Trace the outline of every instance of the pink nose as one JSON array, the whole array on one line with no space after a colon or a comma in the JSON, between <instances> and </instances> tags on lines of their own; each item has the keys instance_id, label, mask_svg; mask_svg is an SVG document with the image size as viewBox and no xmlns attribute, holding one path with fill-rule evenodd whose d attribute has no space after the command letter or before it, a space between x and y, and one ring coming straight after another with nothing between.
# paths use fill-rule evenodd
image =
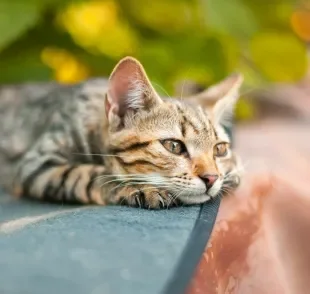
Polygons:
<instances>
[{"instance_id":1,"label":"pink nose","mask_svg":"<svg viewBox=\"0 0 310 294\"><path fill-rule=\"evenodd\" d=\"M207 174L199 177L204 181L204 182L206 185L206 186L208 189L212 187L215 182L218 178L218 175L211 175Z\"/></svg>"}]
</instances>

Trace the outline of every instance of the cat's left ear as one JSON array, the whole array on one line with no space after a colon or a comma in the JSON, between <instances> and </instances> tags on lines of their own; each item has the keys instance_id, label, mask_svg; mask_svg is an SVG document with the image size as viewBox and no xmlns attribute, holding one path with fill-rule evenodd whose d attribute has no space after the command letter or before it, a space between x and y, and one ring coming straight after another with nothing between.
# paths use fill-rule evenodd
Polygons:
<instances>
[{"instance_id":1,"label":"cat's left ear","mask_svg":"<svg viewBox=\"0 0 310 294\"><path fill-rule=\"evenodd\" d=\"M213 123L228 126L230 125L237 100L238 102L240 88L243 82L243 77L241 73L236 73L229 76L225 79L217 84L210 87L204 91L187 99L192 102L197 103L207 110L212 116Z\"/></svg>"},{"instance_id":2,"label":"cat's left ear","mask_svg":"<svg viewBox=\"0 0 310 294\"><path fill-rule=\"evenodd\" d=\"M125 57L116 65L111 75L110 75L107 95L105 105L106 114L110 123L118 121L120 124L128 112L136 112L140 110L148 110L163 102L152 86L148 78L142 65L135 59L131 57Z\"/></svg>"}]
</instances>

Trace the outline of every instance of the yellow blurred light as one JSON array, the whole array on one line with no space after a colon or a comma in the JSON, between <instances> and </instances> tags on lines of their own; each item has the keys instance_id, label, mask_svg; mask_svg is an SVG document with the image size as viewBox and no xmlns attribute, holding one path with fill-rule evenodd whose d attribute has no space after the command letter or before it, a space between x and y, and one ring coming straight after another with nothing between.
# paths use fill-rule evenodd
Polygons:
<instances>
[{"instance_id":1,"label":"yellow blurred light","mask_svg":"<svg viewBox=\"0 0 310 294\"><path fill-rule=\"evenodd\" d=\"M49 47L44 49L41 53L41 58L43 62L48 66L54 70L54 77L58 82L63 83L75 83L81 81L85 79L89 76L89 71L87 67L76 59L72 54L67 51L63 49L57 48L51 48Z\"/></svg>"},{"instance_id":2,"label":"yellow blurred light","mask_svg":"<svg viewBox=\"0 0 310 294\"><path fill-rule=\"evenodd\" d=\"M189 27L193 22L193 5L190 5L184 1L176 1L158 0L154 1L138 0L131 0L132 12L136 19L136 20L153 29L159 31L163 33L171 33L180 32Z\"/></svg>"},{"instance_id":3,"label":"yellow blurred light","mask_svg":"<svg viewBox=\"0 0 310 294\"><path fill-rule=\"evenodd\" d=\"M75 83L83 80L87 78L88 74L88 73L87 69L82 66L77 62L74 60L69 60L66 62L59 68L55 71L55 79L60 82L63 83Z\"/></svg>"},{"instance_id":4,"label":"yellow blurred light","mask_svg":"<svg viewBox=\"0 0 310 294\"><path fill-rule=\"evenodd\" d=\"M297 11L293 13L291 17L291 24L295 32L302 40L306 41L310 41L310 11Z\"/></svg>"},{"instance_id":5,"label":"yellow blurred light","mask_svg":"<svg viewBox=\"0 0 310 294\"><path fill-rule=\"evenodd\" d=\"M61 24L72 36L76 43L92 51L103 53L115 58L118 58L126 54L132 54L137 45L137 39L130 27L119 18L117 5L113 0L104 1L97 0L71 4L59 15L58 19Z\"/></svg>"},{"instance_id":6,"label":"yellow blurred light","mask_svg":"<svg viewBox=\"0 0 310 294\"><path fill-rule=\"evenodd\" d=\"M304 77L307 69L307 49L304 43L298 39L295 35L289 32L281 33L274 31L265 31L254 36L250 42L250 52L253 59L252 59L257 68L268 78L273 81L290 82L294 82L298 81Z\"/></svg>"},{"instance_id":7,"label":"yellow blurred light","mask_svg":"<svg viewBox=\"0 0 310 294\"><path fill-rule=\"evenodd\" d=\"M55 69L65 62L69 55L66 50L61 49L57 48L47 47L46 49L45 47L41 53L41 58L44 63L50 67L54 69Z\"/></svg>"},{"instance_id":8,"label":"yellow blurred light","mask_svg":"<svg viewBox=\"0 0 310 294\"><path fill-rule=\"evenodd\" d=\"M75 37L79 40L85 41L92 40L97 38L101 36L101 31L109 28L114 26L117 20L117 7L115 3L111 1L89 1L91 2L74 3L68 6L69 7L59 15L59 19L62 25Z\"/></svg>"},{"instance_id":9,"label":"yellow blurred light","mask_svg":"<svg viewBox=\"0 0 310 294\"><path fill-rule=\"evenodd\" d=\"M113 57L118 58L125 55L133 55L135 50L136 46L134 39L131 35L130 30L124 26L116 26L111 30L110 34L106 34L104 38L98 40L97 47L99 51L105 54Z\"/></svg>"}]
</instances>

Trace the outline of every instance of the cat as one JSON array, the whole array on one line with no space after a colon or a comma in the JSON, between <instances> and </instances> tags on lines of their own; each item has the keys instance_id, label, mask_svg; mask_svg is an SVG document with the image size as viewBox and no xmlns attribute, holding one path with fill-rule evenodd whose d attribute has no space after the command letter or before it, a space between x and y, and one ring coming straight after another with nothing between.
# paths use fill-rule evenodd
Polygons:
<instances>
[{"instance_id":1,"label":"cat","mask_svg":"<svg viewBox=\"0 0 310 294\"><path fill-rule=\"evenodd\" d=\"M229 123L243 78L240 74L233 74L221 82L207 89L201 93L185 99L161 98L152 86L143 67L138 60L131 57L124 57L115 67L108 80L102 79L92 79L76 85L62 85L55 83L49 83L36 85L4 86L0 89L0 143L1 185L15 196L48 201L101 205L116 204L155 209L182 204L188 205L202 203L237 187L240 181L239 159L231 149L229 137L223 127Z\"/></svg>"}]
</instances>

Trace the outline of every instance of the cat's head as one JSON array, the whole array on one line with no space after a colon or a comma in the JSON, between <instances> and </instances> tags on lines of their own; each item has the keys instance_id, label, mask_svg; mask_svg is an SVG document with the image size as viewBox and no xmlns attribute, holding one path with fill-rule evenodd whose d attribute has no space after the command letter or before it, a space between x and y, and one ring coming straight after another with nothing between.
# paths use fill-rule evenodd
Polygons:
<instances>
[{"instance_id":1,"label":"cat's head","mask_svg":"<svg viewBox=\"0 0 310 294\"><path fill-rule=\"evenodd\" d=\"M201 203L219 194L224 187L225 180L235 167L234 156L230 148L230 140L222 125L229 124L238 96L238 91L243 79L240 75L232 75L220 83L195 96L180 100L169 98L162 99L152 86L141 64L135 59L128 57L119 62L110 76L109 87L105 101L105 111L109 129L108 133L109 139L108 152L114 156L109 157L110 171L126 183L146 183L161 187L166 189L185 203Z\"/></svg>"}]
</instances>

